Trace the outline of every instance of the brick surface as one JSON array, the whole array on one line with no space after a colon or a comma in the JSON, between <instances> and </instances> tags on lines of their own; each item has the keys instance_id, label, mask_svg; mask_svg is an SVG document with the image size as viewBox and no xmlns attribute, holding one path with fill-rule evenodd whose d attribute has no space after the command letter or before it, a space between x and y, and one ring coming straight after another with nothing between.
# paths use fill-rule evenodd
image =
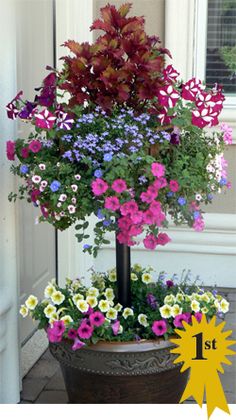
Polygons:
<instances>
[{"instance_id":1,"label":"brick surface","mask_svg":"<svg viewBox=\"0 0 236 420\"><path fill-rule=\"evenodd\" d=\"M65 390L65 386L63 376L59 368L58 370L55 374L50 380L47 384L45 388L45 389L50 390Z\"/></svg>"}]
</instances>

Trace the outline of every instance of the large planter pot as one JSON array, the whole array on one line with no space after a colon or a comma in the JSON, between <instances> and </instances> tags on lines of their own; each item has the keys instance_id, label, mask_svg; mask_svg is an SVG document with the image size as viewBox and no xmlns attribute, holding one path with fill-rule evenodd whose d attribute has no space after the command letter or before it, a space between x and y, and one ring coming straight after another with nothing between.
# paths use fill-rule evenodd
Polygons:
<instances>
[{"instance_id":1,"label":"large planter pot","mask_svg":"<svg viewBox=\"0 0 236 420\"><path fill-rule=\"evenodd\" d=\"M177 357L170 352L170 348L174 346L168 341L161 340L145 341L140 342L114 343L103 342L78 350L74 352L71 348L71 343L64 341L54 344L50 343L50 350L52 354L60 363L70 403L119 403L154 403L158 404L163 403L178 403L185 388L188 377L188 372L180 373L180 365L174 365L173 360Z\"/></svg>"}]
</instances>

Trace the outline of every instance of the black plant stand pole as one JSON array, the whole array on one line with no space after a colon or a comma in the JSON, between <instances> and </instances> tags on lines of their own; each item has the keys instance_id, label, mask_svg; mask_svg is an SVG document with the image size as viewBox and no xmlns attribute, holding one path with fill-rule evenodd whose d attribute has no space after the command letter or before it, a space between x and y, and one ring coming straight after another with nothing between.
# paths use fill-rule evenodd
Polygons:
<instances>
[{"instance_id":1,"label":"black plant stand pole","mask_svg":"<svg viewBox=\"0 0 236 420\"><path fill-rule=\"evenodd\" d=\"M118 297L118 301L125 307L131 307L131 301L130 278L131 271L130 258L130 247L124 244L120 244L116 236L116 267L117 275Z\"/></svg>"}]
</instances>

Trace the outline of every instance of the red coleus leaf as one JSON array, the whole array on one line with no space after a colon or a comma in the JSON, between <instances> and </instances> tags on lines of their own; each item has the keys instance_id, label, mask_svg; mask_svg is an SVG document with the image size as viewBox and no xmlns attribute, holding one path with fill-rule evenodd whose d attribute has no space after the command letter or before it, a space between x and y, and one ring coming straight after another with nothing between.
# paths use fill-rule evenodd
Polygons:
<instances>
[{"instance_id":1,"label":"red coleus leaf","mask_svg":"<svg viewBox=\"0 0 236 420\"><path fill-rule=\"evenodd\" d=\"M143 30L144 25L145 21L143 17L134 17L136 18L132 18L128 19L128 23L122 28L122 35L124 35L131 32L135 32L141 30Z\"/></svg>"},{"instance_id":2,"label":"red coleus leaf","mask_svg":"<svg viewBox=\"0 0 236 420\"><path fill-rule=\"evenodd\" d=\"M90 28L91 32L93 30L102 30L108 33L113 34L115 33L115 29L108 24L99 19L98 19L94 21Z\"/></svg>"},{"instance_id":3,"label":"red coleus leaf","mask_svg":"<svg viewBox=\"0 0 236 420\"><path fill-rule=\"evenodd\" d=\"M118 100L121 102L126 102L129 97L130 89L129 85L123 83L118 86Z\"/></svg>"}]
</instances>

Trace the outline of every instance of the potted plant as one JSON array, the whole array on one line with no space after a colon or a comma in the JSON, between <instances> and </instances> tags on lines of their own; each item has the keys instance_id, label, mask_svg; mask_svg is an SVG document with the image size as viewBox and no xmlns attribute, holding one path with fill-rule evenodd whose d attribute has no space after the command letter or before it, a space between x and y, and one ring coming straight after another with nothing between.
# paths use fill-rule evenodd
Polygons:
<instances>
[{"instance_id":1,"label":"potted plant","mask_svg":"<svg viewBox=\"0 0 236 420\"><path fill-rule=\"evenodd\" d=\"M199 205L211 203L214 193L229 187L223 150L226 144L232 142L232 130L224 123L215 131L208 129L218 125L218 117L223 106L224 97L220 86L208 88L195 78L185 82L178 80L179 73L170 65L165 66L164 56L170 52L159 46L159 38L145 34L143 17L127 17L132 4L124 4L118 9L111 5L101 8L101 19L94 22L91 29L98 29L104 32L93 44L68 41L63 44L70 49L70 55L63 57L63 67L61 72L51 68L33 102L23 100L21 91L7 106L8 118L20 118L32 126L32 131L27 138L7 142L7 156L11 161L17 159L10 170L23 179L18 195L20 199L25 198L41 209L40 221L47 221L61 231L75 223L77 241L83 242L83 250L96 256L100 246L107 243L106 232L115 232L117 267L109 273L92 273L93 287L85 288L79 280L68 280L64 288L50 282L45 291L45 298L41 303L32 294L20 310L23 316L30 315L39 322L39 328L45 328L49 337L51 351L61 364L71 402L126 402L177 403L188 379L186 374L179 375L179 366L174 367L168 337L174 334L175 327L181 328L183 320L191 323L191 315L200 319L203 312L209 317L227 312L229 303L216 293L207 292L185 281L175 285L171 279L165 283L160 277L155 283L151 270L137 265L130 269L130 248L142 241L147 250L163 246L171 240L164 231L168 226L168 216L177 224L186 223L197 231L204 229L203 212ZM91 214L98 216L94 230L94 243L90 242L86 231ZM18 194L10 193L9 200L15 200Z\"/></svg>"}]
</instances>

